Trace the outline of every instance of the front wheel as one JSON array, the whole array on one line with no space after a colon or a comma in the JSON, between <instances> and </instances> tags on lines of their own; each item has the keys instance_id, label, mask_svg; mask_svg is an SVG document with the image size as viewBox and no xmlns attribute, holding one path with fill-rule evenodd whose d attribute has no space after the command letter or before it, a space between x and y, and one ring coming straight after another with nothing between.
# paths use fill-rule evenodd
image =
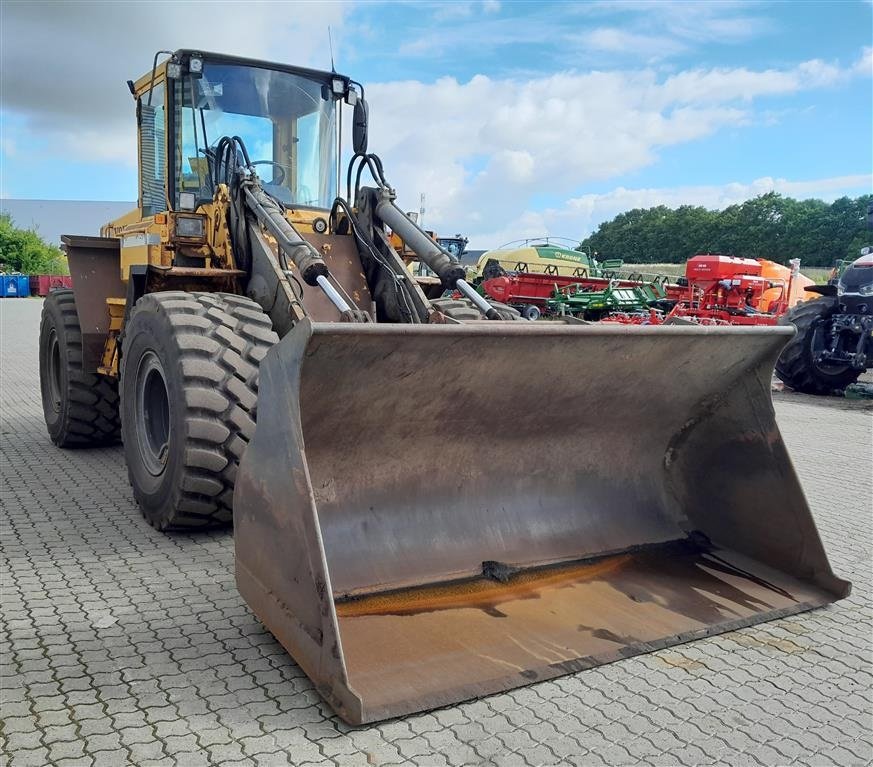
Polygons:
<instances>
[{"instance_id":1,"label":"front wheel","mask_svg":"<svg viewBox=\"0 0 873 767\"><path fill-rule=\"evenodd\" d=\"M835 297L825 296L797 305L779 319L779 325L793 324L797 332L784 348L776 364L775 371L778 378L795 391L810 394L829 394L836 390L841 390L857 380L862 371L843 365L829 365L816 362L816 356L824 347L828 320L837 310L837 301Z\"/></svg>"},{"instance_id":2,"label":"front wheel","mask_svg":"<svg viewBox=\"0 0 873 767\"><path fill-rule=\"evenodd\" d=\"M278 338L262 309L251 300L235 295L199 293L162 292L147 294L137 301L124 331L121 371L121 426L129 478L142 513L149 523L160 530L211 526L231 521L234 484L239 462L255 428L259 362Z\"/></svg>"}]
</instances>

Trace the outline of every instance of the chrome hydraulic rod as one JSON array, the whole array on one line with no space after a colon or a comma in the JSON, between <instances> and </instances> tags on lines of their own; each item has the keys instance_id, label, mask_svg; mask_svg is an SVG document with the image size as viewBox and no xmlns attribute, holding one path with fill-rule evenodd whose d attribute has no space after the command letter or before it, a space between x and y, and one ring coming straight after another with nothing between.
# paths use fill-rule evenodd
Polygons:
<instances>
[{"instance_id":1,"label":"chrome hydraulic rod","mask_svg":"<svg viewBox=\"0 0 873 767\"><path fill-rule=\"evenodd\" d=\"M334 305L338 309L341 314L349 313L353 310L340 294L329 282L326 276L320 275L316 278L318 284L321 288L327 297Z\"/></svg>"},{"instance_id":2,"label":"chrome hydraulic rod","mask_svg":"<svg viewBox=\"0 0 873 767\"><path fill-rule=\"evenodd\" d=\"M318 250L301 236L285 217L284 211L260 186L257 180L245 187L246 201L249 208L261 224L276 240L279 247L293 262L305 282L314 287L319 287L328 299L339 311L342 321L366 321L365 314L352 307L341 294L329 281L330 274L327 266Z\"/></svg>"},{"instance_id":3,"label":"chrome hydraulic rod","mask_svg":"<svg viewBox=\"0 0 873 767\"><path fill-rule=\"evenodd\" d=\"M489 319L500 319L500 315L488 302L485 298L481 295L468 283L463 279L456 280L456 289L482 312L485 317Z\"/></svg>"}]
</instances>

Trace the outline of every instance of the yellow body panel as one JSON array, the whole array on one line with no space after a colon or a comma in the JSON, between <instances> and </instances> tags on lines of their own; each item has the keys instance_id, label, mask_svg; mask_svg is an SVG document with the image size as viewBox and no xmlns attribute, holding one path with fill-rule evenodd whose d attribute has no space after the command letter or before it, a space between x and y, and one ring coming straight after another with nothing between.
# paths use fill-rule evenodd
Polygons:
<instances>
[{"instance_id":1,"label":"yellow body panel","mask_svg":"<svg viewBox=\"0 0 873 767\"><path fill-rule=\"evenodd\" d=\"M102 374L117 377L118 373L118 335L123 325L126 303L126 299L110 298L106 301L110 317L110 323L109 332L98 372Z\"/></svg>"}]
</instances>

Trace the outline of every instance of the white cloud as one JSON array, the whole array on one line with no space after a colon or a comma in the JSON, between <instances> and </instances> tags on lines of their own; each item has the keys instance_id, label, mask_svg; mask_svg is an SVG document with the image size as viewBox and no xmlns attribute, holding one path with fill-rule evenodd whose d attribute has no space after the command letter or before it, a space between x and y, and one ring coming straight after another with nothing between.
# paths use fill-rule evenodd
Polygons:
<instances>
[{"instance_id":1,"label":"white cloud","mask_svg":"<svg viewBox=\"0 0 873 767\"><path fill-rule=\"evenodd\" d=\"M327 26L333 26L335 51L342 43L342 21L349 9L347 1L307 3L305 13L296 12L293 5L252 0L243 7L216 1L162 5L140 0L122 3L31 0L27 2L4 3L0 63L0 105L5 111L26 117L25 135L45 139L46 151L130 164L135 161L134 107L124 80L136 79L149 69L157 49L198 48L231 52L241 56L285 60L292 49L297 64L329 68Z\"/></svg>"},{"instance_id":2,"label":"white cloud","mask_svg":"<svg viewBox=\"0 0 873 767\"><path fill-rule=\"evenodd\" d=\"M15 140L7 136L0 135L0 151L7 156L12 157L16 156L18 153L17 145Z\"/></svg>"},{"instance_id":3,"label":"white cloud","mask_svg":"<svg viewBox=\"0 0 873 767\"><path fill-rule=\"evenodd\" d=\"M551 235L582 239L595 230L600 223L611 219L618 214L636 208L647 208L662 205L673 207L684 205L702 206L711 209L721 209L769 192L774 192L801 199L812 197L830 201L844 195L852 196L873 191L873 174L854 175L810 180L792 180L764 177L748 182L735 182L722 185L704 185L669 188L645 188L633 189L618 187L603 194L588 194L569 199L562 206L541 211L525 211L515 220L486 232L471 242L471 247L494 247L513 240Z\"/></svg>"},{"instance_id":4,"label":"white cloud","mask_svg":"<svg viewBox=\"0 0 873 767\"><path fill-rule=\"evenodd\" d=\"M572 222L575 231L590 231L603 221L608 220L621 212L635 208L646 208L661 205L676 207L683 205L695 205L713 209L720 209L769 192L775 192L797 198L819 198L829 200L864 189L870 190L873 183L873 174L854 175L811 180L794 181L780 178L762 177L746 183L736 182L723 185L709 185L662 188L630 189L619 187L605 194L589 194L568 200L562 208L545 211L543 215L545 221L560 222Z\"/></svg>"},{"instance_id":5,"label":"white cloud","mask_svg":"<svg viewBox=\"0 0 873 767\"><path fill-rule=\"evenodd\" d=\"M448 21L468 18L472 16L474 11L473 2L456 0L453 2L438 3L432 11L431 18L436 21Z\"/></svg>"},{"instance_id":6,"label":"white cloud","mask_svg":"<svg viewBox=\"0 0 873 767\"><path fill-rule=\"evenodd\" d=\"M745 42L760 36L771 30L773 22L757 14L763 5L745 0L691 3L686 0L660 0L656 3L646 0L622 0L618 2L597 2L583 5L582 10L588 12L624 13L621 26L625 28L668 36L685 41L690 45L699 46L714 42L722 44Z\"/></svg>"},{"instance_id":7,"label":"white cloud","mask_svg":"<svg viewBox=\"0 0 873 767\"><path fill-rule=\"evenodd\" d=\"M662 78L655 71L564 73L524 81L477 76L465 83L446 77L434 83L396 82L369 86L372 128L371 147L383 156L388 177L400 192L401 205L416 207L419 191L428 193L428 226L467 233L475 242L499 237L501 230L521 237L529 228L549 226L550 217L531 209L544 207L535 199L566 199L585 185L640 170L656 161L662 148L702 139L722 130L766 119L756 111L757 100L825 87L853 75L855 70L813 60L785 69L756 71L745 68L686 71ZM587 219L577 215L578 225ZM552 234L566 234L570 228Z\"/></svg>"},{"instance_id":8,"label":"white cloud","mask_svg":"<svg viewBox=\"0 0 873 767\"><path fill-rule=\"evenodd\" d=\"M856 73L853 68L843 69L836 65L817 60L799 63L795 68L780 70L772 69L756 71L745 68L728 68L705 70L688 70L669 77L659 92L662 103L724 103L738 100L748 102L760 97L789 94L808 89L829 86Z\"/></svg>"},{"instance_id":9,"label":"white cloud","mask_svg":"<svg viewBox=\"0 0 873 767\"><path fill-rule=\"evenodd\" d=\"M580 35L579 40L583 45L592 50L624 54L643 58L649 60L658 60L685 51L688 47L684 42L665 36L637 33L622 29L611 27L600 27Z\"/></svg>"},{"instance_id":10,"label":"white cloud","mask_svg":"<svg viewBox=\"0 0 873 767\"><path fill-rule=\"evenodd\" d=\"M873 47L865 47L863 50L861 55L853 68L853 72L859 75L865 76L869 76L873 75Z\"/></svg>"},{"instance_id":11,"label":"white cloud","mask_svg":"<svg viewBox=\"0 0 873 767\"><path fill-rule=\"evenodd\" d=\"M495 0L487 0L478 7L468 0L464 2L417 3L425 23L415 24L406 30L396 51L386 50L382 54L402 59L427 57L430 61L450 62L464 50L476 56L488 55L498 62L500 71L507 72L518 66L517 50L536 46L536 63L530 64L540 71L552 71L572 62L576 67L605 66L619 62L660 60L714 45L720 46L747 42L766 34L774 28L769 21L757 15L761 6L754 3L721 2L701 3L659 1L627 2L544 3L528 4L522 15L517 13L518 4L507 5L507 13L494 13L501 8ZM451 22L451 28L436 34L434 22Z\"/></svg>"}]
</instances>

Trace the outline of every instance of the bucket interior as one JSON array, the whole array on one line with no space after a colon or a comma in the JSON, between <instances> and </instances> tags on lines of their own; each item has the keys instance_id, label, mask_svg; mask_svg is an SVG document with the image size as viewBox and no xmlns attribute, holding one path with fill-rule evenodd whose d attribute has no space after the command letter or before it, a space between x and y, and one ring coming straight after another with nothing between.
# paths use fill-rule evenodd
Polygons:
<instances>
[{"instance_id":1,"label":"bucket interior","mask_svg":"<svg viewBox=\"0 0 873 767\"><path fill-rule=\"evenodd\" d=\"M575 671L831 601L824 590L725 549L714 551L686 540L577 563L523 571L503 583L483 577L341 601L336 606L349 683L370 710L397 713L398 705L408 711L455 701L460 688L470 697Z\"/></svg>"}]
</instances>

